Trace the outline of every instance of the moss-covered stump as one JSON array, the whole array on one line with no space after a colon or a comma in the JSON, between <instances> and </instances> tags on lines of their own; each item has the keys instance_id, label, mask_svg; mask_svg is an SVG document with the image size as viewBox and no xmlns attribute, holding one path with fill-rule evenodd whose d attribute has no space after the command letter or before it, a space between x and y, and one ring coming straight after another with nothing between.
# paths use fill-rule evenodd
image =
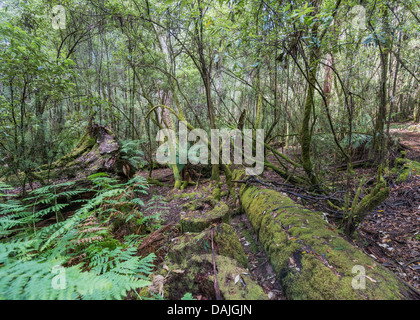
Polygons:
<instances>
[{"instance_id":1,"label":"moss-covered stump","mask_svg":"<svg viewBox=\"0 0 420 320\"><path fill-rule=\"evenodd\" d=\"M206 229L199 233L193 233L185 234L178 238L170 249L162 268L157 273L166 278L163 289L166 299L180 299L185 293L190 292L195 296L199 294L213 299L215 298L211 234L213 229L213 241L218 284L222 297L227 300L259 300L267 298L261 287L250 277L247 270L248 262L235 230L228 224L222 223L215 227Z\"/></svg>"},{"instance_id":2,"label":"moss-covered stump","mask_svg":"<svg viewBox=\"0 0 420 320\"><path fill-rule=\"evenodd\" d=\"M395 165L393 169L391 170L391 174L397 174L396 182L399 184L405 181L412 176L420 174L420 163L416 161L407 159L405 156L405 151L401 151L401 155L395 161Z\"/></svg>"},{"instance_id":3,"label":"moss-covered stump","mask_svg":"<svg viewBox=\"0 0 420 320\"><path fill-rule=\"evenodd\" d=\"M240 191L241 204L260 240L281 282L287 298L292 300L299 299L315 300L324 299L330 300L379 299L420 299L419 293L414 290L368 256L348 242L330 225L322 219L322 214L308 210L292 201L289 197L273 190L261 189L251 186L243 185Z\"/></svg>"},{"instance_id":4,"label":"moss-covered stump","mask_svg":"<svg viewBox=\"0 0 420 320\"><path fill-rule=\"evenodd\" d=\"M205 229L211 225L217 223L224 222L228 222L229 218L230 210L227 204L219 202L212 197L207 197L209 198L204 198L193 200L183 205L184 210L180 218L181 230L184 232L199 232Z\"/></svg>"},{"instance_id":5,"label":"moss-covered stump","mask_svg":"<svg viewBox=\"0 0 420 320\"><path fill-rule=\"evenodd\" d=\"M91 125L74 148L70 152L51 164L39 167L36 171L31 173L31 180L37 180L44 184L49 180L64 179L73 179L82 180L93 173L102 172L107 172L117 174L123 177L130 177L134 175L135 171L129 161L123 159L120 149L120 145L117 138L109 128L99 125ZM9 180L9 184L15 184L17 181Z\"/></svg>"}]
</instances>

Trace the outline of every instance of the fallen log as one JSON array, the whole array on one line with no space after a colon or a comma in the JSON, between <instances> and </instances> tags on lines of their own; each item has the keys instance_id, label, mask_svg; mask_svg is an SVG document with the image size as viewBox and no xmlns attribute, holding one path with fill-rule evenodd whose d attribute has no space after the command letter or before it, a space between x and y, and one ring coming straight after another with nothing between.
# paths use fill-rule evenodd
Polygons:
<instances>
[{"instance_id":1,"label":"fallen log","mask_svg":"<svg viewBox=\"0 0 420 320\"><path fill-rule=\"evenodd\" d=\"M266 252L274 269L278 276L287 298L293 300L303 299L308 300L363 300L420 299L419 293L392 273L352 244L344 239L342 235L329 224L323 220L321 213L311 211L296 203L284 194L268 189L261 189L255 186L247 185L242 185L240 192L241 209L246 213Z\"/></svg>"},{"instance_id":2,"label":"fallen log","mask_svg":"<svg viewBox=\"0 0 420 320\"><path fill-rule=\"evenodd\" d=\"M236 300L267 300L268 298L263 289L249 274L247 257L234 228L227 224L221 223L198 232L190 232L173 239L170 245L164 262L157 267L154 276L164 280L160 291L167 300L179 300L187 291L195 296L200 295L213 299ZM155 287L148 290L157 293Z\"/></svg>"}]
</instances>

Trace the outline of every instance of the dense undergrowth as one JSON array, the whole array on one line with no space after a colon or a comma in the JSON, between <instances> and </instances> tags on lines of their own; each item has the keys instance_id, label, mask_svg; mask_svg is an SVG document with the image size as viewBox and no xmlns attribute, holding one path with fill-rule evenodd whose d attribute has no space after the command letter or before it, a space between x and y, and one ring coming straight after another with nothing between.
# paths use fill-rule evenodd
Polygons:
<instances>
[{"instance_id":1,"label":"dense undergrowth","mask_svg":"<svg viewBox=\"0 0 420 320\"><path fill-rule=\"evenodd\" d=\"M148 277L152 271L155 255L152 253L144 257L137 256L137 247L147 233L154 230L160 223L158 215L145 215L142 210L146 206L138 196L147 192L147 183L140 177L136 177L123 184L104 173L98 173L89 177L93 187L86 189L74 187L74 181L42 187L29 193L28 197L22 200L10 193L11 188L5 185L0 185L0 299L123 299L128 296L140 298L136 290L149 285ZM54 223L39 228L36 223L50 216L55 218ZM71 207L77 208L65 221L62 212ZM151 207L159 205L158 199L152 198ZM84 199L82 195L93 192L95 196Z\"/></svg>"}]
</instances>

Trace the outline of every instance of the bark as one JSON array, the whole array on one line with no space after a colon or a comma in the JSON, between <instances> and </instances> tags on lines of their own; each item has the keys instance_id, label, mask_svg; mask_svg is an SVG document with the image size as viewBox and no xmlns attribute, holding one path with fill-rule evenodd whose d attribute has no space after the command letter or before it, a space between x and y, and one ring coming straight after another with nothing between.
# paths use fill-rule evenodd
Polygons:
<instances>
[{"instance_id":1,"label":"bark","mask_svg":"<svg viewBox=\"0 0 420 320\"><path fill-rule=\"evenodd\" d=\"M375 131L373 147L374 151L374 156L375 160L378 164L382 163L386 152L385 147L385 140L384 131L386 120L387 94L387 88L388 66L390 45L389 36L389 26L388 15L386 7L384 7L383 19L384 23L384 32L386 39L384 45L379 45L380 52L381 68L381 74L380 85L379 98L380 102L376 119Z\"/></svg>"},{"instance_id":2,"label":"bark","mask_svg":"<svg viewBox=\"0 0 420 320\"><path fill-rule=\"evenodd\" d=\"M311 131L311 117L314 107L314 99L316 80L316 75L319 63L318 60L320 48L314 44L315 47L311 49L309 60L308 85L303 115L302 124L300 132L301 158L302 166L306 173L311 184L314 186L318 185L318 180L313 171L313 164L311 158L311 140L312 136ZM311 33L312 38L317 38L318 34L318 22L315 22L312 28ZM318 2L315 2L316 8L313 14L317 14Z\"/></svg>"},{"instance_id":3,"label":"bark","mask_svg":"<svg viewBox=\"0 0 420 320\"><path fill-rule=\"evenodd\" d=\"M420 87L417 91L417 102L415 106L414 107L413 118L415 123L420 123Z\"/></svg>"}]
</instances>

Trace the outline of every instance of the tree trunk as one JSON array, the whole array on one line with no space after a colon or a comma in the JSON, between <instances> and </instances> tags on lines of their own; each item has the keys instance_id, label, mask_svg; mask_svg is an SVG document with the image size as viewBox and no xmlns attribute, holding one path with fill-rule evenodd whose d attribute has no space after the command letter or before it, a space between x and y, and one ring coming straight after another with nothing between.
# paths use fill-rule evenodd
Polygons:
<instances>
[{"instance_id":1,"label":"tree trunk","mask_svg":"<svg viewBox=\"0 0 420 320\"><path fill-rule=\"evenodd\" d=\"M385 155L385 142L384 129L386 121L387 93L387 74L389 55L390 46L389 35L389 26L387 9L388 8L384 7L383 19L385 39L386 39L384 44L379 46L380 50L381 72L380 86L379 99L379 106L377 115L376 120L374 140L373 146L374 154L374 158L377 163L382 163Z\"/></svg>"},{"instance_id":2,"label":"tree trunk","mask_svg":"<svg viewBox=\"0 0 420 320\"><path fill-rule=\"evenodd\" d=\"M312 136L311 129L311 115L314 109L314 97L316 81L316 76L318 65L318 59L320 51L319 46L311 49L309 61L308 84L306 98L304 108L302 124L300 132L301 157L302 165L309 179L310 183L314 186L318 184L318 180L313 171L313 166L311 158L311 140ZM316 22L312 29L312 38L317 38L318 23Z\"/></svg>"},{"instance_id":3,"label":"tree trunk","mask_svg":"<svg viewBox=\"0 0 420 320\"><path fill-rule=\"evenodd\" d=\"M420 123L420 88L418 88L417 91L417 103L414 107L413 118L415 123Z\"/></svg>"}]
</instances>

